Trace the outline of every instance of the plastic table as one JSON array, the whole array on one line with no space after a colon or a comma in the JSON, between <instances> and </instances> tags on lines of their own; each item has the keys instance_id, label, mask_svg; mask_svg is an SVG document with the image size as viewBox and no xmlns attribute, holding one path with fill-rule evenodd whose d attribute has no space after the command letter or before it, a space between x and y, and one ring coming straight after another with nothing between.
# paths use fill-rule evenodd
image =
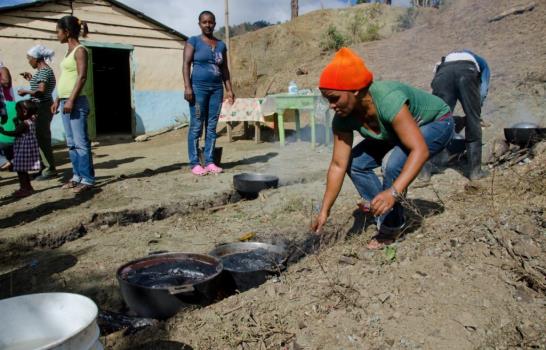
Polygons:
<instances>
[{"instance_id":1,"label":"plastic table","mask_svg":"<svg viewBox=\"0 0 546 350\"><path fill-rule=\"evenodd\" d=\"M301 136L300 133L301 129L300 116L300 111L310 111L311 144L314 149L316 146L316 128L317 110L322 97L321 95L317 94L304 95L284 94L277 94L266 97L274 99L276 107L276 113L275 126L278 131L280 145L285 147L285 142L284 115L287 110L294 110L295 112L296 140L300 140ZM330 132L329 128L330 122L330 111L326 110L325 117L326 134L325 136L326 144L330 144Z\"/></svg>"}]
</instances>

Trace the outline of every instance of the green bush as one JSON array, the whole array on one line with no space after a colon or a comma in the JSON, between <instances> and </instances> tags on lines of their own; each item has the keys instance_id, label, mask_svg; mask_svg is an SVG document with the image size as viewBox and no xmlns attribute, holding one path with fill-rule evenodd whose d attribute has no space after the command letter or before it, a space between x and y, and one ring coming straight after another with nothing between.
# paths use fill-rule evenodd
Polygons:
<instances>
[{"instance_id":1,"label":"green bush","mask_svg":"<svg viewBox=\"0 0 546 350\"><path fill-rule=\"evenodd\" d=\"M380 39L379 31L382 27L379 21L382 11L381 5L375 4L366 8L365 10L355 11L349 20L347 26L347 30L350 36L352 44L363 42L372 41Z\"/></svg>"},{"instance_id":2,"label":"green bush","mask_svg":"<svg viewBox=\"0 0 546 350\"><path fill-rule=\"evenodd\" d=\"M379 30L381 29L381 25L377 23L369 23L365 31L361 32L360 37L360 42L364 42L371 41L379 40L380 38Z\"/></svg>"},{"instance_id":3,"label":"green bush","mask_svg":"<svg viewBox=\"0 0 546 350\"><path fill-rule=\"evenodd\" d=\"M417 17L417 12L415 8L413 7L409 7L405 12L405 13L399 16L397 20L397 30L399 31L403 31L409 29L414 26L416 15Z\"/></svg>"},{"instance_id":4,"label":"green bush","mask_svg":"<svg viewBox=\"0 0 546 350\"><path fill-rule=\"evenodd\" d=\"M342 47L347 45L349 41L334 25L330 25L324 33L322 39L320 43L320 48L326 51L333 50L338 50Z\"/></svg>"}]
</instances>

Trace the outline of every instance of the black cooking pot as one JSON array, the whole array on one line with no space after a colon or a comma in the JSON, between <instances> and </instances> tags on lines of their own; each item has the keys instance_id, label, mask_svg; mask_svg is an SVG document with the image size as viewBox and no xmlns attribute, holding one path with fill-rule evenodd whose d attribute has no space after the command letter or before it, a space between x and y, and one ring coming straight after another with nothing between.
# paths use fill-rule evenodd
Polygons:
<instances>
[{"instance_id":1,"label":"black cooking pot","mask_svg":"<svg viewBox=\"0 0 546 350\"><path fill-rule=\"evenodd\" d=\"M219 277L223 269L222 263L216 258L205 255L185 253L163 253L138 259L123 265L117 271L117 278L120 285L122 295L128 307L142 317L164 319L171 317L183 308L194 305L207 305L219 299L222 294Z\"/></svg>"},{"instance_id":2,"label":"black cooking pot","mask_svg":"<svg viewBox=\"0 0 546 350\"><path fill-rule=\"evenodd\" d=\"M234 186L237 191L244 196L249 197L255 197L261 191L265 189L271 188L275 188L278 186L279 178L275 176L271 175L260 174L254 173L241 173L243 174L238 174L233 177Z\"/></svg>"},{"instance_id":3,"label":"black cooking pot","mask_svg":"<svg viewBox=\"0 0 546 350\"><path fill-rule=\"evenodd\" d=\"M509 128L505 128L504 132L506 140L510 143L524 147L530 146L539 141L546 139L546 128L540 128L537 124L524 122L525 123L518 123Z\"/></svg>"},{"instance_id":4,"label":"black cooking pot","mask_svg":"<svg viewBox=\"0 0 546 350\"><path fill-rule=\"evenodd\" d=\"M228 283L226 285L235 288L233 289L242 292L254 288L264 283L273 276L279 275L281 271L286 270L287 253L286 249L281 246L258 242L238 242L220 245L210 252L209 255L217 257L221 262L226 261L226 265L224 265L224 273L227 278ZM237 254L252 252L255 251L261 254L265 254L268 262L267 266L258 266L251 264L247 265L243 263L237 266L233 266L225 260ZM243 262L250 257L242 258Z\"/></svg>"},{"instance_id":5,"label":"black cooking pot","mask_svg":"<svg viewBox=\"0 0 546 350\"><path fill-rule=\"evenodd\" d=\"M464 152L466 148L465 138L464 136L459 134L455 134L455 135L446 147L450 154L459 154Z\"/></svg>"}]
</instances>

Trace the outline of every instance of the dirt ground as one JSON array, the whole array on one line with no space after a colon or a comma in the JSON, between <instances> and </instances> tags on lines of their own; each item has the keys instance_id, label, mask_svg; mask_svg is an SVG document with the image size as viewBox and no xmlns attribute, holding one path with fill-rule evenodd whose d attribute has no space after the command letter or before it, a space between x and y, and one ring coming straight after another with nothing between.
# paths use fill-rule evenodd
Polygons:
<instances>
[{"instance_id":1,"label":"dirt ground","mask_svg":"<svg viewBox=\"0 0 546 350\"><path fill-rule=\"evenodd\" d=\"M411 225L404 239L395 245L394 253L368 251L364 246L376 228L371 219L356 211L358 195L348 180L335 206L316 254L301 254L301 260L295 261L281 277L203 308L183 311L169 320L129 336L119 331L101 338L107 349L440 349L482 349L545 348L546 344L546 235L544 143L535 149L536 157L527 164L494 171L494 176L477 183L469 183L454 168L434 176L431 186L411 189L406 204ZM0 297L47 291L68 291L88 295L104 310L126 312L114 272L123 263L159 250L207 253L219 243L234 242L245 232L256 232L256 240L270 242L297 242L305 250L305 242L316 240L308 232L313 207L321 200L331 149L321 145L314 151L307 142L293 143L282 149L277 144L219 140L224 149L225 174L200 178L191 177L184 165L184 129L159 136L146 143L102 144L94 149L99 183L97 190L81 198L60 190L60 182L36 183L39 194L13 203L8 194L16 187L13 175L1 174ZM231 183L233 174L245 171L261 171L280 175L282 187L264 192L257 200L237 202Z\"/></svg>"},{"instance_id":2,"label":"dirt ground","mask_svg":"<svg viewBox=\"0 0 546 350\"><path fill-rule=\"evenodd\" d=\"M177 316L131 335L121 331L100 337L106 349L546 349L546 142L535 146L530 156L491 168L492 176L471 184L453 167L433 176L430 186L411 186L405 206L410 224L403 239L387 250L371 252L365 246L376 229L372 219L355 209L359 196L348 178L321 237L308 233L313 211L322 198L331 149L322 145L313 150L307 141L289 143L284 149L271 142L259 143L239 138L231 144L222 136L224 174L195 178L187 170L186 129L180 129L140 143L118 138L101 139L93 151L98 182L95 190L78 196L60 189L61 179L34 183L36 195L15 201L10 195L18 186L14 174L0 172L0 298L30 293L60 291L80 293L93 299L101 310L127 313L115 276L116 269L126 262L160 250L206 253L218 244L236 241L243 233L254 232L258 241L290 244L298 252L285 273L254 289L224 299L209 306L180 312ZM501 135L503 123L519 121L520 115L544 123L545 87L544 4L538 0L535 11L490 23L486 19L516 4L510 0L488 1L453 0L445 8L424 13L413 28L384 40L355 46L380 78L399 79L427 89L434 62L447 51L460 46L474 48L492 62L492 88L483 113L490 126L483 131L489 141ZM248 170L279 175L281 187L263 192L257 200L242 201L232 187L232 176ZM315 79L328 56L313 61L303 57L301 62L311 73L298 79L302 87ZM273 71L279 69L270 91L280 91L291 78L296 67L278 67L271 63ZM63 147L55 151L66 177L70 166ZM264 90L271 78L263 75L254 90ZM303 15L296 24L306 23Z\"/></svg>"}]
</instances>

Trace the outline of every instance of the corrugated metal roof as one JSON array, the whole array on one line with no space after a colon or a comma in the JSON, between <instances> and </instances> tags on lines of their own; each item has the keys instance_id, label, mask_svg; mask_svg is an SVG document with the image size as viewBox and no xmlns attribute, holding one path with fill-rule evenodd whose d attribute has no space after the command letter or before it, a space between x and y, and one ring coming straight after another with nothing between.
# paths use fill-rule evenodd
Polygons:
<instances>
[{"instance_id":1,"label":"corrugated metal roof","mask_svg":"<svg viewBox=\"0 0 546 350\"><path fill-rule=\"evenodd\" d=\"M127 11L140 18L152 23L185 40L189 39L187 36L168 26L158 21L135 9L118 1L114 0L105 0L111 3L115 6L119 7ZM20 8L24 8L53 1L54 0L0 0L0 13L3 12Z\"/></svg>"}]
</instances>

